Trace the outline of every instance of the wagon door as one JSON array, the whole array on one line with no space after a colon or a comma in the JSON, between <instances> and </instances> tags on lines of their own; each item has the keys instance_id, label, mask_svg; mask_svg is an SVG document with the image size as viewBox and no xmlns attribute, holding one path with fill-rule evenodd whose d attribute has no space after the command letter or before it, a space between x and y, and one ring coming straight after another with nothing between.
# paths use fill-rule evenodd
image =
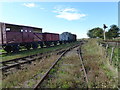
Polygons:
<instances>
[{"instance_id":1,"label":"wagon door","mask_svg":"<svg viewBox=\"0 0 120 90\"><path fill-rule=\"evenodd\" d=\"M22 34L23 38L22 36L23 42L28 42L26 43L33 42L34 41L34 37L32 28L28 28L24 27L22 30L23 36Z\"/></svg>"}]
</instances>

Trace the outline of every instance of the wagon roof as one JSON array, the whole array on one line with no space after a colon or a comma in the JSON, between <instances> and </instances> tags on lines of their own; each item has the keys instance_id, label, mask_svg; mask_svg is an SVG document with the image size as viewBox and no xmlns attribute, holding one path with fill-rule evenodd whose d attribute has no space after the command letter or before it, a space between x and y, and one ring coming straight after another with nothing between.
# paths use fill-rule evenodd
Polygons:
<instances>
[{"instance_id":1,"label":"wagon roof","mask_svg":"<svg viewBox=\"0 0 120 90\"><path fill-rule=\"evenodd\" d=\"M26 27L33 28L42 29L42 28L30 26L22 25L14 24L1 22L0 23L3 23L7 25L10 25L22 27Z\"/></svg>"},{"instance_id":2,"label":"wagon roof","mask_svg":"<svg viewBox=\"0 0 120 90\"><path fill-rule=\"evenodd\" d=\"M59 34L57 33L53 33L47 32L43 32L43 34Z\"/></svg>"}]
</instances>

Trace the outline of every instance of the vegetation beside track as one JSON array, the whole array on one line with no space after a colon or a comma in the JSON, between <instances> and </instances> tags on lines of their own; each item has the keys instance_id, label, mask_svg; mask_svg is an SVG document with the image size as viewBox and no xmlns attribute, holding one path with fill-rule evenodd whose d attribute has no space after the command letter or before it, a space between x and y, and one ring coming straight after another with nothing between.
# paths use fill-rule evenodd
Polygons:
<instances>
[{"instance_id":1,"label":"vegetation beside track","mask_svg":"<svg viewBox=\"0 0 120 90\"><path fill-rule=\"evenodd\" d=\"M106 50L105 50L107 55L106 56L109 60L112 66L113 65L118 71L120 60L119 60L120 59L120 56L119 56L120 55L119 52L120 52L120 46L119 45L120 43L115 41L120 41L120 38L115 38L113 41L112 39L107 39L105 43L103 40L99 41L99 43L103 44L103 47L105 49L106 48ZM112 49L113 49L113 54L111 59ZM111 60L112 59L112 60Z\"/></svg>"},{"instance_id":2,"label":"vegetation beside track","mask_svg":"<svg viewBox=\"0 0 120 90\"><path fill-rule=\"evenodd\" d=\"M37 81L38 80L39 80L49 68L58 57L58 55L54 55L56 56L53 56L41 59L42 60L36 60L38 61L34 62L30 65L27 65L23 67L25 68L18 70L16 68L16 71L14 70L13 73L12 73L4 78L2 78L2 83L1 81L2 88L16 88L14 87L19 88L32 88L35 83L36 85ZM14 72L15 71L15 74Z\"/></svg>"},{"instance_id":3,"label":"vegetation beside track","mask_svg":"<svg viewBox=\"0 0 120 90\"><path fill-rule=\"evenodd\" d=\"M86 69L87 69L87 73L88 77L89 85L90 88L117 88L118 84L118 72L115 68L111 66L109 62L109 58L106 58L105 55L105 49L102 47L98 45L97 44L98 39L89 39L87 43L82 46L83 57Z\"/></svg>"},{"instance_id":4,"label":"vegetation beside track","mask_svg":"<svg viewBox=\"0 0 120 90\"><path fill-rule=\"evenodd\" d=\"M97 44L98 39L89 39L88 42L83 45L81 49L82 49L83 61L85 65L85 67L87 71L88 80L88 84L89 88L117 88L118 84L118 72L109 62L109 58L107 57L106 59L105 54L105 49ZM75 55L65 58L63 58L58 64L50 73L48 80L43 83L43 87L56 88L84 88L87 86L81 82L81 77L82 73L80 71L80 64L78 63L78 59ZM3 87L7 87L11 88L16 87L32 87L35 85L36 81L40 79L42 75L46 72L53 62L56 60L57 56L53 56L51 57L50 57L41 61L43 63L38 62L34 63L26 68L27 69L20 70L19 69L17 73L14 73L8 76L4 79L3 80Z\"/></svg>"},{"instance_id":5,"label":"vegetation beside track","mask_svg":"<svg viewBox=\"0 0 120 90\"><path fill-rule=\"evenodd\" d=\"M87 84L85 82L83 78L84 76L84 74L81 69L82 69L81 66L80 60L78 56L79 55L75 55L75 54L70 56L64 57L62 58L54 68L53 68L48 76L48 78L42 83L41 87L46 88L87 88Z\"/></svg>"},{"instance_id":6,"label":"vegetation beside track","mask_svg":"<svg viewBox=\"0 0 120 90\"><path fill-rule=\"evenodd\" d=\"M2 87L5 88L11 88L18 87L22 87L26 88L33 87L33 85L37 83L37 79L39 82L39 80L43 75L49 68L58 57L60 55L56 55L56 53L55 55L50 57L44 58L40 60L38 60L35 62L34 62L30 65L25 66L24 68L20 70L16 70L14 74L14 70L13 69L13 73L12 73L4 78L3 77ZM74 43L72 44L67 45L67 47L72 45L76 43ZM56 52L52 52L54 53Z\"/></svg>"},{"instance_id":7,"label":"vegetation beside track","mask_svg":"<svg viewBox=\"0 0 120 90\"><path fill-rule=\"evenodd\" d=\"M120 47L115 47L113 54L112 60L111 64L117 69L118 69L120 61L119 62L120 56L119 58ZM108 56L110 60L111 53L112 51L112 47L109 47L107 50Z\"/></svg>"},{"instance_id":8,"label":"vegetation beside track","mask_svg":"<svg viewBox=\"0 0 120 90\"><path fill-rule=\"evenodd\" d=\"M74 43L69 43L65 44L52 47L46 48L39 48L34 50L30 50L17 53L5 54L1 55L2 59L2 61L4 61L17 58L24 57L30 55L37 54L38 53L42 53L50 51L56 51L54 50L65 48L69 46L72 46L78 43L79 42L72 42Z\"/></svg>"}]
</instances>

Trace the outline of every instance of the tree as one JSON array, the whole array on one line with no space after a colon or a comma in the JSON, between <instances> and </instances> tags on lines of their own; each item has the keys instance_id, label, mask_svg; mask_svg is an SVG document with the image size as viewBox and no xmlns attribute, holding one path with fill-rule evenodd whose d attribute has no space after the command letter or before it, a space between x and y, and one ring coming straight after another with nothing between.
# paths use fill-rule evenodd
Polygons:
<instances>
[{"instance_id":1,"label":"tree","mask_svg":"<svg viewBox=\"0 0 120 90\"><path fill-rule=\"evenodd\" d=\"M98 27L96 28L94 28L88 31L87 35L91 38L103 38L103 29Z\"/></svg>"},{"instance_id":2,"label":"tree","mask_svg":"<svg viewBox=\"0 0 120 90\"><path fill-rule=\"evenodd\" d=\"M118 25L111 25L109 30L108 31L107 33L106 31L106 37L109 39L115 38L120 36L119 35L120 29L116 26Z\"/></svg>"}]
</instances>

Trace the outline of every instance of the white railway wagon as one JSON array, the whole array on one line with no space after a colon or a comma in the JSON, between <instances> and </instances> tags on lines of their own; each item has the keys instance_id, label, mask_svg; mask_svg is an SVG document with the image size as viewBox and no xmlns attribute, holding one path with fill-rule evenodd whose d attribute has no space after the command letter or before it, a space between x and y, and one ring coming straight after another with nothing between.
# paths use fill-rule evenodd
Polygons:
<instances>
[{"instance_id":1,"label":"white railway wagon","mask_svg":"<svg viewBox=\"0 0 120 90\"><path fill-rule=\"evenodd\" d=\"M60 41L73 41L75 37L74 36L76 35L69 33L71 32L62 32L64 33L60 34Z\"/></svg>"}]
</instances>

